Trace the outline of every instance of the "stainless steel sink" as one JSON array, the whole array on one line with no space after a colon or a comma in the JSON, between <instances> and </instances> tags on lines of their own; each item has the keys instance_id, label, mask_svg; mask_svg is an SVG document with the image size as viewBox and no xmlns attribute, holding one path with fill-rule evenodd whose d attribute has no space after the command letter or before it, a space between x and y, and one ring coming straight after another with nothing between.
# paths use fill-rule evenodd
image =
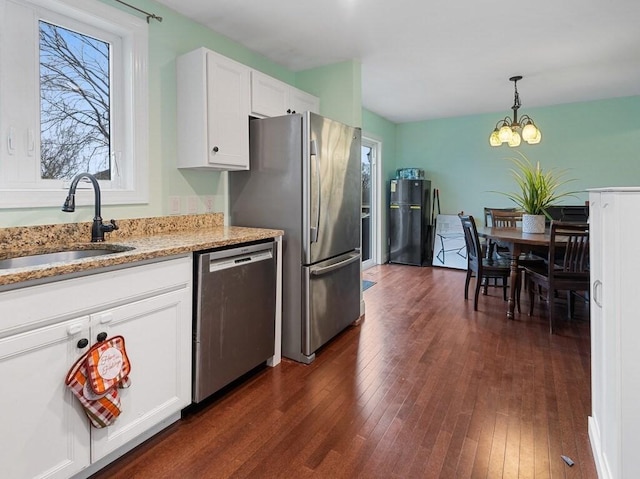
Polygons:
<instances>
[{"instance_id":1,"label":"stainless steel sink","mask_svg":"<svg viewBox=\"0 0 640 479\"><path fill-rule=\"evenodd\" d=\"M45 264L65 262L92 257L114 254L131 250L134 248L119 246L105 246L98 248L82 248L57 251L21 256L12 257L0 260L0 269L8 269L37 266Z\"/></svg>"}]
</instances>

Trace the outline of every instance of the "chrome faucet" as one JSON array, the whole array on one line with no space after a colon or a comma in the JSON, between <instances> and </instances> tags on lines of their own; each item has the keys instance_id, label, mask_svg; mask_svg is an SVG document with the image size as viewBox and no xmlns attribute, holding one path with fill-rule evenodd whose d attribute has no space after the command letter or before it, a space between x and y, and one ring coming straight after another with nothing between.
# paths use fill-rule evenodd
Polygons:
<instances>
[{"instance_id":1,"label":"chrome faucet","mask_svg":"<svg viewBox=\"0 0 640 479\"><path fill-rule=\"evenodd\" d=\"M62 208L63 212L75 212L75 195L77 184L83 177L89 179L93 186L95 198L95 213L93 221L91 237L91 242L102 242L105 240L104 233L113 231L118 229L114 219L110 220L110 224L103 224L101 214L101 194L99 185L94 175L85 172L77 174L73 179L70 186L68 195Z\"/></svg>"}]
</instances>

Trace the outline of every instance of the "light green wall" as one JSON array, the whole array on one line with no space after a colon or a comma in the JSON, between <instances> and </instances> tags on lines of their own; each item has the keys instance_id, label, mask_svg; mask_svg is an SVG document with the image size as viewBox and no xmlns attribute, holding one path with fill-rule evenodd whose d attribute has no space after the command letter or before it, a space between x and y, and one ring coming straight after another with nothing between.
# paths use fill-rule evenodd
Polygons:
<instances>
[{"instance_id":1,"label":"light green wall","mask_svg":"<svg viewBox=\"0 0 640 479\"><path fill-rule=\"evenodd\" d=\"M321 114L355 127L362 127L361 82L361 64L353 61L347 61L336 64L320 67L300 72L296 76L296 86L301 89L320 97L321 101L320 110Z\"/></svg>"},{"instance_id":2,"label":"light green wall","mask_svg":"<svg viewBox=\"0 0 640 479\"><path fill-rule=\"evenodd\" d=\"M103 206L103 218L128 218L158 216L168 214L168 196L181 196L183 200L183 213L186 213L186 197L214 195L216 211L223 211L226 197L224 186L226 173L180 170L176 169L176 80L175 75L176 57L193 49L204 46L290 84L306 90L304 84L314 84L310 76L314 72L328 84L311 92L320 96L322 108L326 115L360 126L360 65L346 62L333 66L324 67L299 75L307 81L298 82L298 75L222 36L151 0L137 0L135 6L163 17L162 23L151 19L149 26L149 203L141 205ZM0 227L23 225L46 224L92 220L93 205L79 205L75 214L63 214L59 208L0 209ZM131 14L140 15L113 0L99 0ZM60 191L61 204L66 192Z\"/></svg>"},{"instance_id":3,"label":"light green wall","mask_svg":"<svg viewBox=\"0 0 640 479\"><path fill-rule=\"evenodd\" d=\"M640 97L622 98L531 109L523 108L520 112L530 115L542 131L542 142L537 145L523 144L516 149L533 161L539 161L543 168L568 169L567 177L577 180L569 184L567 189L583 191L587 188L610 186L637 186L640 182ZM497 113L410 123L398 125L396 167L418 167L426 169L426 175L440 191L442 214L455 214L461 211L482 218L484 206L502 207L511 206L509 199L490 191L515 191L515 185L508 172L509 163L504 159L515 155L513 149L506 146L489 147L488 137L496 122L510 111ZM585 191L574 198L568 198L562 203L581 204L588 198Z\"/></svg>"},{"instance_id":4,"label":"light green wall","mask_svg":"<svg viewBox=\"0 0 640 479\"><path fill-rule=\"evenodd\" d=\"M373 138L382 142L382 175L385 182L395 176L396 152L396 140L398 125L366 109L362 109L362 124L363 136L368 136Z\"/></svg>"},{"instance_id":5,"label":"light green wall","mask_svg":"<svg viewBox=\"0 0 640 479\"><path fill-rule=\"evenodd\" d=\"M389 197L388 184L390 179L395 176L396 153L396 141L398 125L368 110L362 109L362 120L363 124L362 128L364 136L381 142L382 148L379 161L381 158L379 183L382 189L380 195L382 202L380 213L383 236L382 241L383 245L387 244L387 225ZM386 251L385 247L382 251Z\"/></svg>"}]
</instances>

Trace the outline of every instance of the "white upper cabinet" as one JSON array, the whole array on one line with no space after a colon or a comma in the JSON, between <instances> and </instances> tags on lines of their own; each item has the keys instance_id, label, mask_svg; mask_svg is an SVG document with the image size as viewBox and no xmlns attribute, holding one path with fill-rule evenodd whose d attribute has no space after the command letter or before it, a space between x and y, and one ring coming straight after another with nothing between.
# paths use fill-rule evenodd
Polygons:
<instances>
[{"instance_id":1,"label":"white upper cabinet","mask_svg":"<svg viewBox=\"0 0 640 479\"><path fill-rule=\"evenodd\" d=\"M310 111L315 113L319 113L319 98L303 91L295 88L281 81L257 71L253 70L251 73L251 111L254 116L268 117L279 116L292 113L301 113L304 111Z\"/></svg>"},{"instance_id":2,"label":"white upper cabinet","mask_svg":"<svg viewBox=\"0 0 640 479\"><path fill-rule=\"evenodd\" d=\"M302 113L300 112L308 111L319 114L320 112L320 102L319 98L301 90L291 87L289 92L290 94L290 101L292 109L292 113Z\"/></svg>"},{"instance_id":3,"label":"white upper cabinet","mask_svg":"<svg viewBox=\"0 0 640 479\"><path fill-rule=\"evenodd\" d=\"M249 164L248 118L250 114L250 69L246 66L204 48L200 48L177 58L177 110L178 132L178 168L230 170L248 170Z\"/></svg>"}]
</instances>

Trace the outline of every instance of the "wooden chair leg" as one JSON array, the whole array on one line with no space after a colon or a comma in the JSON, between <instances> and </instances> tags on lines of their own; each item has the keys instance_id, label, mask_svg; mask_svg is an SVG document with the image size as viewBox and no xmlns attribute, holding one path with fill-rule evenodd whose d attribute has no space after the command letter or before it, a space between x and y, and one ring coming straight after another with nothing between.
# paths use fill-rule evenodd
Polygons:
<instances>
[{"instance_id":1,"label":"wooden chair leg","mask_svg":"<svg viewBox=\"0 0 640 479\"><path fill-rule=\"evenodd\" d=\"M472 274L471 270L468 270L467 273L465 283L465 289L464 296L465 300L468 299L468 293L469 285Z\"/></svg>"},{"instance_id":2,"label":"wooden chair leg","mask_svg":"<svg viewBox=\"0 0 640 479\"><path fill-rule=\"evenodd\" d=\"M572 291L567 291L567 303L568 315L568 319L572 319L574 315L575 305L575 296Z\"/></svg>"},{"instance_id":3,"label":"wooden chair leg","mask_svg":"<svg viewBox=\"0 0 640 479\"><path fill-rule=\"evenodd\" d=\"M534 304L535 298L535 289L533 284L529 284L528 288L529 296L529 300L530 304L529 309L529 316L533 315Z\"/></svg>"},{"instance_id":4,"label":"wooden chair leg","mask_svg":"<svg viewBox=\"0 0 640 479\"><path fill-rule=\"evenodd\" d=\"M479 277L477 281L476 280L476 285L474 297L474 311L477 311L478 301L480 291L481 287L481 281Z\"/></svg>"},{"instance_id":5,"label":"wooden chair leg","mask_svg":"<svg viewBox=\"0 0 640 479\"><path fill-rule=\"evenodd\" d=\"M516 305L518 313L521 313L521 309L520 300L522 285L522 279L521 275L518 275L517 282L515 286L516 290L515 291Z\"/></svg>"},{"instance_id":6,"label":"wooden chair leg","mask_svg":"<svg viewBox=\"0 0 640 479\"><path fill-rule=\"evenodd\" d=\"M547 307L549 316L549 327L550 335L554 333L555 309L555 303L556 305L555 296L556 294L550 290L547 295L547 299L548 303Z\"/></svg>"}]
</instances>

